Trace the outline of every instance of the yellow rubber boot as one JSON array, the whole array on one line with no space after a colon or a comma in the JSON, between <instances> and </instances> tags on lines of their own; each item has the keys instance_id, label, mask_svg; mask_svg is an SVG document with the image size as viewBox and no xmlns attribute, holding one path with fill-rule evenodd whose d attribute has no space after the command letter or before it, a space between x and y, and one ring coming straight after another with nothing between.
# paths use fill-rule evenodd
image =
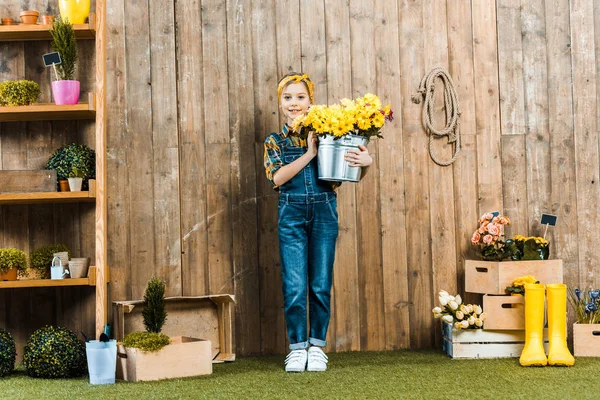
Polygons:
<instances>
[{"instance_id":1,"label":"yellow rubber boot","mask_svg":"<svg viewBox=\"0 0 600 400\"><path fill-rule=\"evenodd\" d=\"M548 330L549 342L548 363L552 365L573 366L575 361L567 346L567 324L566 320L567 314L566 306L567 300L567 286L564 284L547 284L548 313Z\"/></svg>"},{"instance_id":2,"label":"yellow rubber boot","mask_svg":"<svg viewBox=\"0 0 600 400\"><path fill-rule=\"evenodd\" d=\"M538 284L525 284L525 345L519 360L522 366L543 366L547 365L547 360L543 343L544 313L544 309L545 289L544 285Z\"/></svg>"}]
</instances>

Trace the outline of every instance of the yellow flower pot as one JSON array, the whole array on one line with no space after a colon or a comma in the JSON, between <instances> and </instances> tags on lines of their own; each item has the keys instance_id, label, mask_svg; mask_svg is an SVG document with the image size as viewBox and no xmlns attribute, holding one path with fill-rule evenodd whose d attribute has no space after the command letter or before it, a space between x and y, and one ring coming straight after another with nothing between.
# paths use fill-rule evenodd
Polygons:
<instances>
[{"instance_id":1,"label":"yellow flower pot","mask_svg":"<svg viewBox=\"0 0 600 400\"><path fill-rule=\"evenodd\" d=\"M59 0L59 8L61 17L63 21L68 19L71 24L84 24L89 15L90 9L90 0Z\"/></svg>"}]
</instances>

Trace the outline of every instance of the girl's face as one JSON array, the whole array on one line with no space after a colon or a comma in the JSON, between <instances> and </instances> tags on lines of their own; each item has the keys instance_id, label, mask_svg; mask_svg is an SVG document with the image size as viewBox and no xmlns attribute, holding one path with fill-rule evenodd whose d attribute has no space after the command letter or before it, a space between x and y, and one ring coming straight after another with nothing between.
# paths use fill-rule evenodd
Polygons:
<instances>
[{"instance_id":1,"label":"girl's face","mask_svg":"<svg viewBox=\"0 0 600 400\"><path fill-rule=\"evenodd\" d=\"M286 119L286 124L291 125L296 117L306 114L307 111L310 105L310 98L305 84L301 82L298 83L292 83L285 87L282 92L280 102L280 106Z\"/></svg>"}]
</instances>

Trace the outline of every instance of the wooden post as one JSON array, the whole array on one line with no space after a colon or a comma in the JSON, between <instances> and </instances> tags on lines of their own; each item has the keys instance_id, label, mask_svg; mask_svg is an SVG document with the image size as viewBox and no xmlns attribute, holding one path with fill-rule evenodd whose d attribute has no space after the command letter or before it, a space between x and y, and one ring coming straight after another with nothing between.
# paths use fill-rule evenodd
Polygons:
<instances>
[{"instance_id":1,"label":"wooden post","mask_svg":"<svg viewBox=\"0 0 600 400\"><path fill-rule=\"evenodd\" d=\"M96 7L96 135L95 141L96 145L96 221L95 227L96 239L95 243L96 265L96 339L102 333L107 320L107 270L107 250L106 246L107 238L106 171L106 98L105 94L106 68L106 7L105 0L96 0Z\"/></svg>"}]
</instances>

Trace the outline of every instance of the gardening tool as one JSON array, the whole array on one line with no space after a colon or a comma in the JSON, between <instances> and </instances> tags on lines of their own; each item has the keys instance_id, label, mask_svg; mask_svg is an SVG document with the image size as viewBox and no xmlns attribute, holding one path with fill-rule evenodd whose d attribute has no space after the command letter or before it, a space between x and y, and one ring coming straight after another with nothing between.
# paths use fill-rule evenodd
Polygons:
<instances>
[{"instance_id":1,"label":"gardening tool","mask_svg":"<svg viewBox=\"0 0 600 400\"><path fill-rule=\"evenodd\" d=\"M64 275L69 275L69 271L65 269L62 263L62 261L59 256L54 256L52 260L51 267L50 266L51 275L51 279L56 280L64 279ZM55 265L55 260L58 260L59 264L60 265Z\"/></svg>"},{"instance_id":2,"label":"gardening tool","mask_svg":"<svg viewBox=\"0 0 600 400\"><path fill-rule=\"evenodd\" d=\"M545 286L541 284L525 284L525 345L519 360L522 366L543 366L547 365L547 360L543 344L544 312Z\"/></svg>"},{"instance_id":3,"label":"gardening tool","mask_svg":"<svg viewBox=\"0 0 600 400\"><path fill-rule=\"evenodd\" d=\"M574 358L567 347L566 334L567 336L567 325L566 321L567 313L566 307L567 299L567 286L564 284L546 284L548 303L548 323L549 339L550 343L548 355L548 365L555 365L570 366L574 365Z\"/></svg>"}]
</instances>

